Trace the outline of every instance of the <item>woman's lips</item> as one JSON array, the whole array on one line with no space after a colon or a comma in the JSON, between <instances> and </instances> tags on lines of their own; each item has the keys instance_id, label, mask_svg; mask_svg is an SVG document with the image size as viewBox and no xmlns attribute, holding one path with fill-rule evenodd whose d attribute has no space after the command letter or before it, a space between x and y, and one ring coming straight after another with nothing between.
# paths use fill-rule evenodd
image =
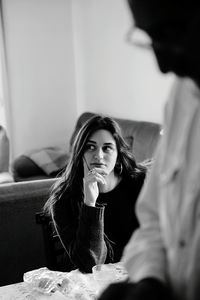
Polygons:
<instances>
[{"instance_id":1,"label":"woman's lips","mask_svg":"<svg viewBox=\"0 0 200 300\"><path fill-rule=\"evenodd\" d=\"M91 163L91 166L93 167L102 168L100 167L105 167L105 164L101 163Z\"/></svg>"},{"instance_id":2,"label":"woman's lips","mask_svg":"<svg viewBox=\"0 0 200 300\"><path fill-rule=\"evenodd\" d=\"M99 173L103 176L107 176L108 174L107 170L106 169L106 165L102 163L91 163L90 165L91 169L95 168L99 169Z\"/></svg>"}]
</instances>

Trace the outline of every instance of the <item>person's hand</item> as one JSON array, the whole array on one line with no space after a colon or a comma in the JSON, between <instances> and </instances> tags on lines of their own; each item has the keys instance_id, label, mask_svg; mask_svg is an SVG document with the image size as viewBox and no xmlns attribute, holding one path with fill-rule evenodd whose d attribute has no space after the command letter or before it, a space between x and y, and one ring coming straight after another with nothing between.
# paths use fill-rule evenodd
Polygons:
<instances>
[{"instance_id":1,"label":"person's hand","mask_svg":"<svg viewBox=\"0 0 200 300\"><path fill-rule=\"evenodd\" d=\"M99 184L106 184L106 181L104 177L106 175L104 170L100 168L94 168L88 171L88 169L84 161L84 176L83 180L84 192L84 203L89 206L95 206L97 197L98 197L99 193L98 183Z\"/></svg>"},{"instance_id":2,"label":"person's hand","mask_svg":"<svg viewBox=\"0 0 200 300\"><path fill-rule=\"evenodd\" d=\"M168 300L172 299L169 294L169 292L162 282L156 279L151 278L147 278L147 279L142 280L137 283L125 282L114 283L108 286L103 292L98 299L99 300L147 300L151 299L156 300Z\"/></svg>"}]
</instances>

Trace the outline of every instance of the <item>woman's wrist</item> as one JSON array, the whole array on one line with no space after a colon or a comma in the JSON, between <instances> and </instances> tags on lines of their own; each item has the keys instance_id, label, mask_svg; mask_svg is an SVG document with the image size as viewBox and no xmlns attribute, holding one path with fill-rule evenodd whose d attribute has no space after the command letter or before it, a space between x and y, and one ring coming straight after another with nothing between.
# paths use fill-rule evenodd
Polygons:
<instances>
[{"instance_id":1,"label":"woman's wrist","mask_svg":"<svg viewBox=\"0 0 200 300\"><path fill-rule=\"evenodd\" d=\"M98 219L99 222L99 220L103 221L103 218L105 207L101 205L99 206L98 207L98 203L95 207L89 206L84 203L83 204L81 212L82 214L81 219L84 215L84 219L85 218L92 220L96 220L95 223Z\"/></svg>"},{"instance_id":2,"label":"woman's wrist","mask_svg":"<svg viewBox=\"0 0 200 300\"><path fill-rule=\"evenodd\" d=\"M89 198L91 197L86 197L85 195L84 200L85 205L93 207L95 207L96 203L96 200Z\"/></svg>"},{"instance_id":3,"label":"woman's wrist","mask_svg":"<svg viewBox=\"0 0 200 300\"><path fill-rule=\"evenodd\" d=\"M90 203L84 202L86 206L93 207L95 207L95 203Z\"/></svg>"}]
</instances>

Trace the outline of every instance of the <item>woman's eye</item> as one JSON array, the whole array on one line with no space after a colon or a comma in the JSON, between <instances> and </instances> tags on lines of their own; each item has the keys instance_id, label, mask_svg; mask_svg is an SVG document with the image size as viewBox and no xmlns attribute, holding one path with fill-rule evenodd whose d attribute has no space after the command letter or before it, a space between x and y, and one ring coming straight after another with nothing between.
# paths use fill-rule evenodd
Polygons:
<instances>
[{"instance_id":1,"label":"woman's eye","mask_svg":"<svg viewBox=\"0 0 200 300\"><path fill-rule=\"evenodd\" d=\"M86 151L89 150L89 151L93 151L95 148L95 146L90 144L89 144L87 145L86 146Z\"/></svg>"},{"instance_id":2,"label":"woman's eye","mask_svg":"<svg viewBox=\"0 0 200 300\"><path fill-rule=\"evenodd\" d=\"M106 146L102 149L106 152L112 152L114 150L113 147L109 146Z\"/></svg>"}]
</instances>

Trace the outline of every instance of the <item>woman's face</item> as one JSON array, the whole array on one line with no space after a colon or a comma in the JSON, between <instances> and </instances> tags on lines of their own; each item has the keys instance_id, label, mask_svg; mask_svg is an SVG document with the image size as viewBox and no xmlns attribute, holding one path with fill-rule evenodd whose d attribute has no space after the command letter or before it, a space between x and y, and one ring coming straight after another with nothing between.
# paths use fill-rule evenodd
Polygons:
<instances>
[{"instance_id":1,"label":"woman's face","mask_svg":"<svg viewBox=\"0 0 200 300\"><path fill-rule=\"evenodd\" d=\"M108 175L109 174L114 171L114 169L117 159L118 153L117 146L115 140L110 132L106 130L102 129L97 131L91 135L86 143L84 155L84 159L85 163L89 169L99 168Z\"/></svg>"}]
</instances>

